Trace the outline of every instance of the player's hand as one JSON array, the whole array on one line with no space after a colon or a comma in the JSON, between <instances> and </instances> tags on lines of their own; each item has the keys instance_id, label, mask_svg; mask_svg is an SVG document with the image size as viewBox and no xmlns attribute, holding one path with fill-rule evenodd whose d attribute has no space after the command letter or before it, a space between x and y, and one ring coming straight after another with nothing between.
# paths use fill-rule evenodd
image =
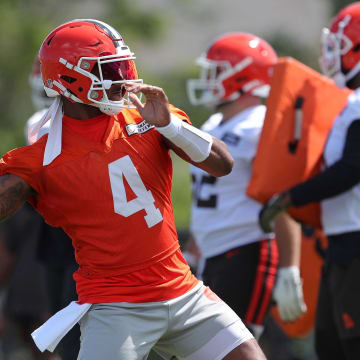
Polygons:
<instances>
[{"instance_id":1,"label":"player's hand","mask_svg":"<svg viewBox=\"0 0 360 360\"><path fill-rule=\"evenodd\" d=\"M162 127L168 125L170 121L170 114L168 98L162 88L146 84L140 83L125 83L126 89L129 93L130 101L136 106L144 120L145 120L150 124L158 127ZM141 92L146 96L146 102L143 104L135 94Z\"/></svg>"},{"instance_id":2,"label":"player's hand","mask_svg":"<svg viewBox=\"0 0 360 360\"><path fill-rule=\"evenodd\" d=\"M276 302L281 319L286 322L293 322L304 313L308 310L303 298L302 281L300 277L300 272L298 266L282 267L278 271L276 283L273 293L273 298Z\"/></svg>"},{"instance_id":3,"label":"player's hand","mask_svg":"<svg viewBox=\"0 0 360 360\"><path fill-rule=\"evenodd\" d=\"M265 233L273 232L273 223L276 217L281 213L287 210L291 205L291 200L290 196L288 192L285 192L279 195L274 195L262 208L259 214L259 222L260 226Z\"/></svg>"}]
</instances>

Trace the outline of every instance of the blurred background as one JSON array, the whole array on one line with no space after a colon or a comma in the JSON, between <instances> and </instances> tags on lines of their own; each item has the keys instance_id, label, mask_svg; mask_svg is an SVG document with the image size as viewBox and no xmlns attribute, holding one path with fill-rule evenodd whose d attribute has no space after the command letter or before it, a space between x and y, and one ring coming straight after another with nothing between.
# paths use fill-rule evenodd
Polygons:
<instances>
[{"instance_id":1,"label":"blurred background","mask_svg":"<svg viewBox=\"0 0 360 360\"><path fill-rule=\"evenodd\" d=\"M199 71L194 61L216 37L224 33L236 31L249 32L260 36L268 41L275 49L279 56L291 56L317 70L320 51L320 38L321 30L338 10L353 1L339 0L254 0L250 1L212 0L107 0L100 1L90 0L46 0L0 0L0 107L1 111L0 130L0 149L1 155L11 149L25 144L24 127L27 120L34 112L28 80L34 59L43 39L55 27L67 21L78 18L94 18L108 23L118 30L137 58L136 62L139 75L147 83L163 87L169 98L170 102L187 112L195 125L200 126L210 114L205 108L191 106L186 96L186 79L198 77ZM180 234L186 233L190 215L189 211L191 198L188 164L174 157L174 184L172 192L176 223ZM7 282L1 278L1 271L5 265L0 242L0 287L5 295ZM4 325L0 319L0 360L2 360L2 347L7 342L1 336ZM29 359L28 354L17 357L13 355L12 360Z\"/></svg>"},{"instance_id":2,"label":"blurred background","mask_svg":"<svg viewBox=\"0 0 360 360\"><path fill-rule=\"evenodd\" d=\"M167 93L171 102L187 112L195 125L199 126L207 117L208 113L200 107L192 107L187 100L185 89L186 78L198 76L198 69L194 63L195 58L203 52L215 37L226 32L237 31L250 32L262 37L271 43L280 56L292 56L318 70L317 61L320 49L320 32L337 10L351 2L342 0L254 0L250 1L212 0L111 0L98 1L92 0L46 0L0 0L0 43L1 47L0 66L0 106L1 110L0 133L0 150L1 154L24 143L23 129L26 121L34 111L31 101L28 78L35 55L47 33L60 24L76 18L95 18L108 23L118 30L137 57L136 61L139 74L146 82L163 87ZM188 205L190 198L188 173L186 164L176 162L175 169L174 200L176 221L179 228L186 228L189 220Z\"/></svg>"},{"instance_id":3,"label":"blurred background","mask_svg":"<svg viewBox=\"0 0 360 360\"><path fill-rule=\"evenodd\" d=\"M317 70L321 28L327 25L331 16L340 8L351 2L342 0L271 0L234 1L196 0L109 0L102 1L88 0L71 1L41 0L0 0L0 43L1 47L0 66L0 106L2 114L0 124L0 152L4 153L14 147L21 146L24 142L23 129L25 122L34 111L31 101L28 80L34 58L44 38L50 30L62 23L77 18L94 18L107 22L118 30L137 57L138 72L144 81L164 88L172 103L186 111L190 116L194 124L199 125L206 119L208 113L200 107L192 107L188 102L185 91L186 78L199 76L194 61L207 47L215 37L226 32L235 31L251 32L264 38L271 43L280 56L292 56ZM186 164L179 165L177 161L175 168L174 198L176 222L180 228L186 228L189 219L188 204L190 199L188 173Z\"/></svg>"}]
</instances>

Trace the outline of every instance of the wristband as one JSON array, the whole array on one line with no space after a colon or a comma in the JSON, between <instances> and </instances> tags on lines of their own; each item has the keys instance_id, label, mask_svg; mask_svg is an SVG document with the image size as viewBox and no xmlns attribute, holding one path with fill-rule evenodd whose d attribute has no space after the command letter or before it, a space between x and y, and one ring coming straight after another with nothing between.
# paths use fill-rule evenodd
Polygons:
<instances>
[{"instance_id":1,"label":"wristband","mask_svg":"<svg viewBox=\"0 0 360 360\"><path fill-rule=\"evenodd\" d=\"M195 162L201 162L205 160L209 155L211 150L213 139L211 135L190 125L171 113L170 123L163 127L156 127L157 131L159 131L162 135L168 139L174 144L181 149Z\"/></svg>"}]
</instances>

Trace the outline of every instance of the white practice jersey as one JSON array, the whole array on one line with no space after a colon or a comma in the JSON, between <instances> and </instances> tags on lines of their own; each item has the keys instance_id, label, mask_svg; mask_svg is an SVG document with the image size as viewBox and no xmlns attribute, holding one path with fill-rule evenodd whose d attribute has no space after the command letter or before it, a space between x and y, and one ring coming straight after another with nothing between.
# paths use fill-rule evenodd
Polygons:
<instances>
[{"instance_id":1,"label":"white practice jersey","mask_svg":"<svg viewBox=\"0 0 360 360\"><path fill-rule=\"evenodd\" d=\"M37 122L44 116L48 109L43 109L34 113L27 121L25 128L25 137L27 140L28 143L28 133L29 129L33 124ZM37 139L37 140L41 138L41 137L49 132L50 125L50 121L48 121L39 131L39 133Z\"/></svg>"},{"instance_id":2,"label":"white practice jersey","mask_svg":"<svg viewBox=\"0 0 360 360\"><path fill-rule=\"evenodd\" d=\"M333 235L360 230L360 185L357 185L349 190L337 196L322 201L322 224L326 235ZM325 163L327 167L332 165L342 157L343 152L346 139L347 131L352 122L360 119L360 89L349 96L348 102L345 108L336 119L328 138L324 153Z\"/></svg>"},{"instance_id":3,"label":"white practice jersey","mask_svg":"<svg viewBox=\"0 0 360 360\"><path fill-rule=\"evenodd\" d=\"M221 124L222 114L215 114L210 117L201 129L224 141L234 159L234 166L232 171L229 175L218 178L212 176L195 166L190 166L193 183L193 196L191 220L191 231L201 252L202 256L206 258L218 255L233 248L263 239L270 236L264 234L258 224L258 216L262 205L245 195L252 171L252 164L256 151L265 116L266 108L262 104L245 110Z\"/></svg>"}]
</instances>

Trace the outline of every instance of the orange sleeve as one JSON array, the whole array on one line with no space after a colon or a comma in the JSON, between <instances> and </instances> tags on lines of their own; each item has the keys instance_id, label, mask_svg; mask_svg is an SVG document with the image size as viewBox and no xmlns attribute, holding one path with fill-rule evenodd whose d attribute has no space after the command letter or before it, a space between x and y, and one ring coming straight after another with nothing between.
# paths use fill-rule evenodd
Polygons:
<instances>
[{"instance_id":1,"label":"orange sleeve","mask_svg":"<svg viewBox=\"0 0 360 360\"><path fill-rule=\"evenodd\" d=\"M125 119L125 124L138 123L144 120L141 115L137 109L125 109L117 116L121 116ZM170 112L177 116L178 117L182 120L188 122L186 123L192 124L188 115L182 110L178 108L171 104L169 104Z\"/></svg>"},{"instance_id":2,"label":"orange sleeve","mask_svg":"<svg viewBox=\"0 0 360 360\"><path fill-rule=\"evenodd\" d=\"M26 146L14 149L10 151L3 156L0 161L0 175L9 174L7 173L13 174L20 177L30 185L35 191L39 193L41 188L40 173L43 168L42 164L43 156L43 149L40 143L38 142L30 146Z\"/></svg>"},{"instance_id":3,"label":"orange sleeve","mask_svg":"<svg viewBox=\"0 0 360 360\"><path fill-rule=\"evenodd\" d=\"M191 125L193 125L192 124L189 117L185 112L180 109L175 107L174 105L170 104L170 109L171 113L172 113L184 121L185 121Z\"/></svg>"}]
</instances>

